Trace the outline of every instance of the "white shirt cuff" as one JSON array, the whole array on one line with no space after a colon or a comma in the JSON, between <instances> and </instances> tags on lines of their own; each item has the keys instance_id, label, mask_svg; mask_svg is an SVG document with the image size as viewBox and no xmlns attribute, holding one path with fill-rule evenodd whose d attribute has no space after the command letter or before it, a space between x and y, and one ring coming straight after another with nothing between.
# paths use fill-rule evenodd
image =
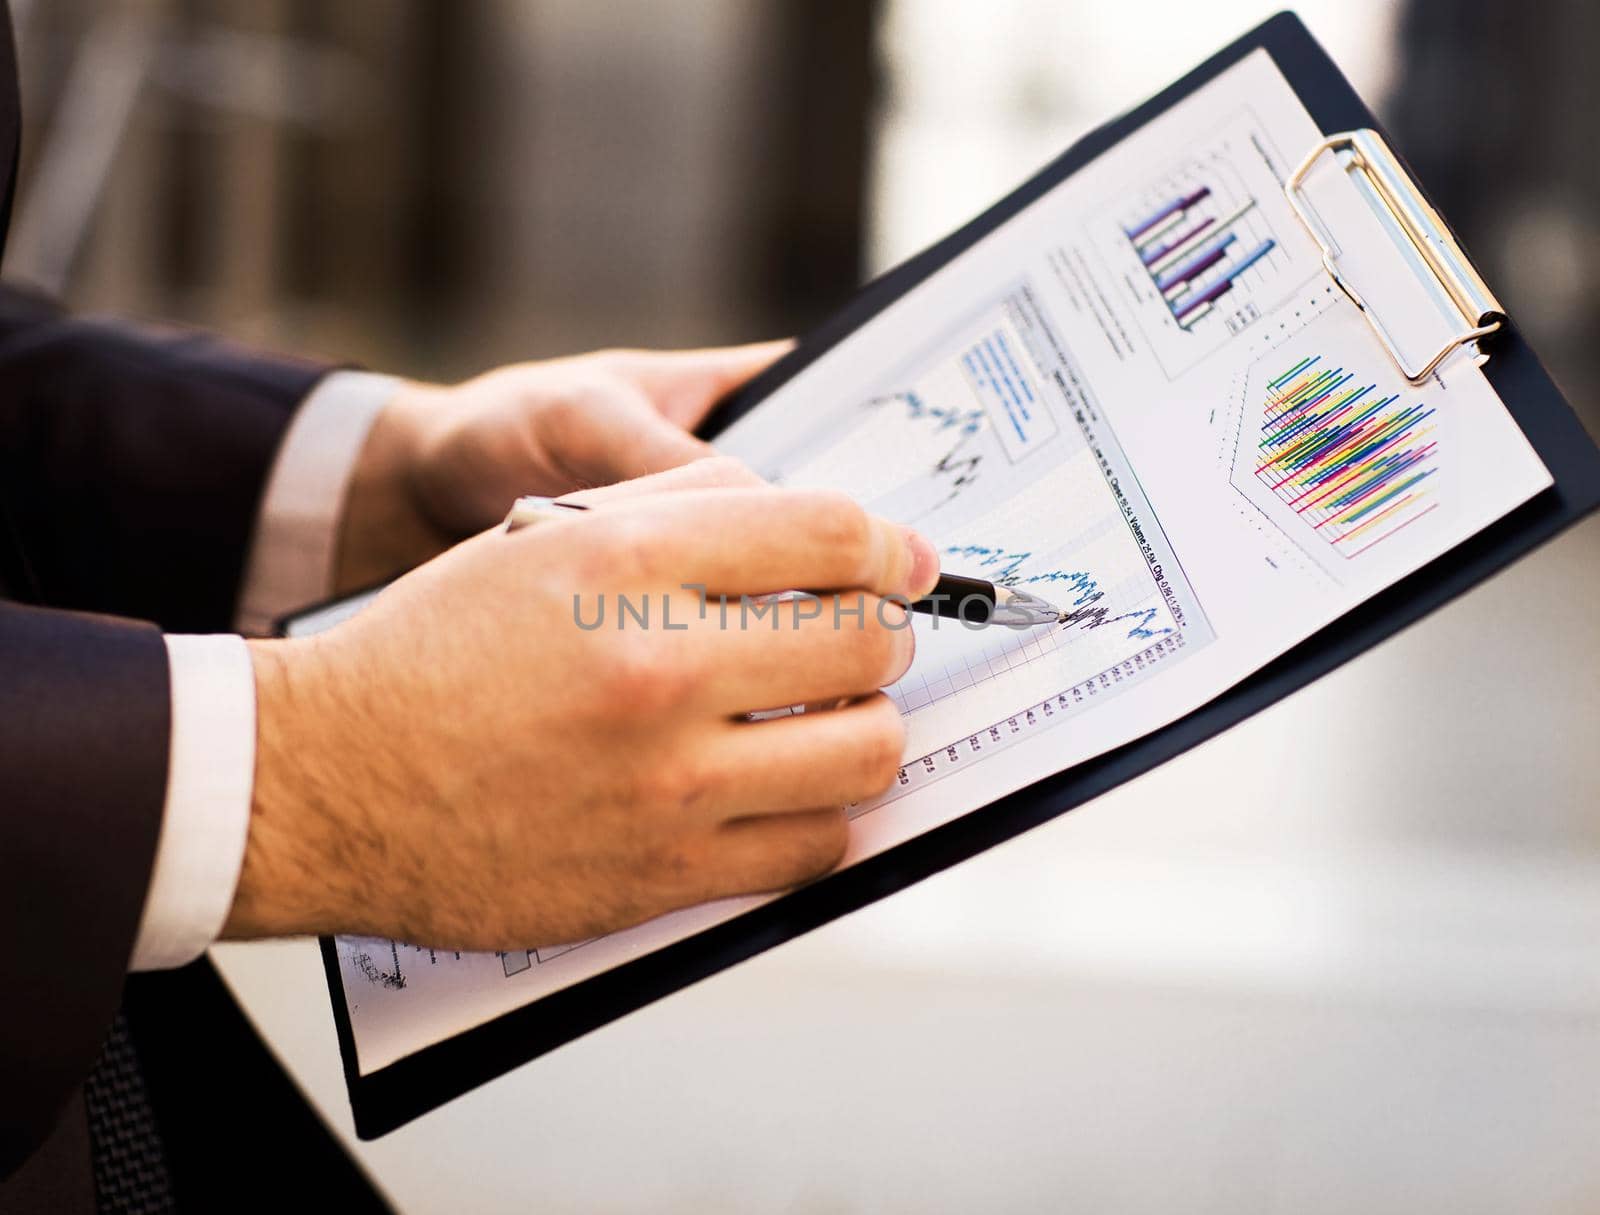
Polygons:
<instances>
[{"instance_id":1,"label":"white shirt cuff","mask_svg":"<svg viewBox=\"0 0 1600 1215\"><path fill-rule=\"evenodd\" d=\"M232 905L247 842L255 763L255 687L251 658L242 636L167 636L171 705L168 784L152 877L134 947L131 968L141 970L180 966L199 956L219 935ZM286 434L268 478L246 568L236 625L244 633L267 634L280 616L330 596L340 515L350 475L373 423L400 383L391 377L342 370L328 375L301 405Z\"/></svg>"},{"instance_id":2,"label":"white shirt cuff","mask_svg":"<svg viewBox=\"0 0 1600 1215\"><path fill-rule=\"evenodd\" d=\"M171 723L167 790L152 877L132 956L131 969L144 970L180 966L199 956L219 936L233 901L247 840L255 761L256 704L252 662L244 639L235 635L195 636L169 635L166 639L171 683Z\"/></svg>"},{"instance_id":3,"label":"white shirt cuff","mask_svg":"<svg viewBox=\"0 0 1600 1215\"><path fill-rule=\"evenodd\" d=\"M328 598L332 591L337 538L344 499L352 471L376 417L392 398L401 382L393 377L350 371L335 371L322 380L299 409L283 441L266 486L242 586L236 626L244 635L270 635L277 620L290 612Z\"/></svg>"}]
</instances>

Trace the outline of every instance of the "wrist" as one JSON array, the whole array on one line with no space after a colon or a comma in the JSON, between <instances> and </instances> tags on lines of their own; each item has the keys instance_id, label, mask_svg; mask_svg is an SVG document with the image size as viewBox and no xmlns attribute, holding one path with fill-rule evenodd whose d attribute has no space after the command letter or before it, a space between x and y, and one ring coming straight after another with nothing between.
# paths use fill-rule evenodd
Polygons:
<instances>
[{"instance_id":1,"label":"wrist","mask_svg":"<svg viewBox=\"0 0 1600 1215\"><path fill-rule=\"evenodd\" d=\"M327 677L327 655L315 638L302 641L247 642L256 685L256 759L245 854L233 903L221 934L228 939L312 934L346 929L358 922L359 897L341 839L349 836L348 817L361 809L345 788L349 764L360 761L340 737L347 717L336 695L337 682Z\"/></svg>"},{"instance_id":2,"label":"wrist","mask_svg":"<svg viewBox=\"0 0 1600 1215\"><path fill-rule=\"evenodd\" d=\"M435 523L422 507L415 483L425 417L438 406L435 399L443 390L431 385L405 381L374 421L352 471L342 511L335 560L333 592L342 593L378 584L433 557L458 539Z\"/></svg>"}]
</instances>

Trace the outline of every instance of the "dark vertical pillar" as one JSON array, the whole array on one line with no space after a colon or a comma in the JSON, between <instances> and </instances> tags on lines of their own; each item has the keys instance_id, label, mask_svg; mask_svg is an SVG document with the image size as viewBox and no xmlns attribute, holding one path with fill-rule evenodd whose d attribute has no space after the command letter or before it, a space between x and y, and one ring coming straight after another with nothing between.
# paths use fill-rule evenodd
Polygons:
<instances>
[{"instance_id":1,"label":"dark vertical pillar","mask_svg":"<svg viewBox=\"0 0 1600 1215\"><path fill-rule=\"evenodd\" d=\"M414 67L403 126L413 135L403 165L402 196L408 200L408 213L403 232L402 286L418 304L410 317L413 339L426 347L438 329L431 319L460 303L471 213L463 192L473 178L469 168L474 149L469 112L474 94L473 57L477 50L475 6L452 0L417 0L416 35L410 44Z\"/></svg>"},{"instance_id":2,"label":"dark vertical pillar","mask_svg":"<svg viewBox=\"0 0 1600 1215\"><path fill-rule=\"evenodd\" d=\"M879 3L847 0L782 0L773 59L780 75L773 90L771 156L764 168L771 180L764 249L757 260L773 304L773 324L787 331L798 331L823 318L857 286L861 272L869 130L877 84L874 38Z\"/></svg>"},{"instance_id":3,"label":"dark vertical pillar","mask_svg":"<svg viewBox=\"0 0 1600 1215\"><path fill-rule=\"evenodd\" d=\"M1592 426L1600 421L1600 271L1600 160L1593 152L1600 139L1600 73L1594 69L1594 52L1600 45L1600 7L1587 0L1554 0L1534 5L1508 5L1496 0L1409 0L1402 17L1396 87L1385 116L1405 154L1452 222L1502 301L1523 326Z\"/></svg>"}]
</instances>

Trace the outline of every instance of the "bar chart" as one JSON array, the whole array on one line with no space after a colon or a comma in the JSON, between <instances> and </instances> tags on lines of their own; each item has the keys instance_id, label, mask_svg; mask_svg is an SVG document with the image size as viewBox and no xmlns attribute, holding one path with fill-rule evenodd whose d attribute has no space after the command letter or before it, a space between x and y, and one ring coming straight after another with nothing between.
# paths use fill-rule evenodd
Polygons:
<instances>
[{"instance_id":1,"label":"bar chart","mask_svg":"<svg viewBox=\"0 0 1600 1215\"><path fill-rule=\"evenodd\" d=\"M1283 197L1280 173L1284 159L1264 134L1258 119L1247 109L1170 162L1160 176L1130 180L1121 191L1104 196L1086 230L1108 277L1101 292L1118 313L1125 311L1170 380L1175 380L1274 310L1319 268L1306 257L1308 242Z\"/></svg>"},{"instance_id":2,"label":"bar chart","mask_svg":"<svg viewBox=\"0 0 1600 1215\"><path fill-rule=\"evenodd\" d=\"M1254 358L1240 382L1234 434L1227 445L1231 485L1299 552L1339 582L1363 568L1360 558L1380 546L1390 550L1403 537L1414 539L1448 514L1456 496L1452 477L1449 415L1438 386L1410 387L1371 347L1363 322L1352 306L1335 300Z\"/></svg>"},{"instance_id":3,"label":"bar chart","mask_svg":"<svg viewBox=\"0 0 1600 1215\"><path fill-rule=\"evenodd\" d=\"M1122 230L1175 323L1186 332L1212 315L1237 288L1241 296L1249 291L1248 272L1268 259L1278 244L1272 236L1258 237L1249 221L1257 207L1254 198L1236 206L1218 205L1218 192L1212 184L1205 184L1159 204L1155 210ZM1237 316L1228 324L1238 326Z\"/></svg>"},{"instance_id":4,"label":"bar chart","mask_svg":"<svg viewBox=\"0 0 1600 1215\"><path fill-rule=\"evenodd\" d=\"M1431 484L1437 472L1436 409L1395 392L1385 393L1353 371L1315 354L1305 355L1267 383L1262 419L1255 445L1253 476L1344 557L1354 557L1436 508Z\"/></svg>"}]
</instances>

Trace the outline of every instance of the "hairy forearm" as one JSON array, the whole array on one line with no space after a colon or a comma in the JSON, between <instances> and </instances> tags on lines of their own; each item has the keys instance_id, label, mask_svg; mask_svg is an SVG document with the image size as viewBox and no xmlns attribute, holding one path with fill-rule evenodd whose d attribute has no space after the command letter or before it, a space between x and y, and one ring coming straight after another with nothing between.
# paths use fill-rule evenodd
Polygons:
<instances>
[{"instance_id":1,"label":"hairy forearm","mask_svg":"<svg viewBox=\"0 0 1600 1215\"><path fill-rule=\"evenodd\" d=\"M344 745L345 706L338 703L334 681L320 677L326 661L314 640L307 642L252 642L250 646L257 691L256 764L247 847L234 902L222 934L227 938L280 936L350 929L360 898L348 866L352 825L360 821L348 793L352 766L370 767L365 750Z\"/></svg>"}]
</instances>

